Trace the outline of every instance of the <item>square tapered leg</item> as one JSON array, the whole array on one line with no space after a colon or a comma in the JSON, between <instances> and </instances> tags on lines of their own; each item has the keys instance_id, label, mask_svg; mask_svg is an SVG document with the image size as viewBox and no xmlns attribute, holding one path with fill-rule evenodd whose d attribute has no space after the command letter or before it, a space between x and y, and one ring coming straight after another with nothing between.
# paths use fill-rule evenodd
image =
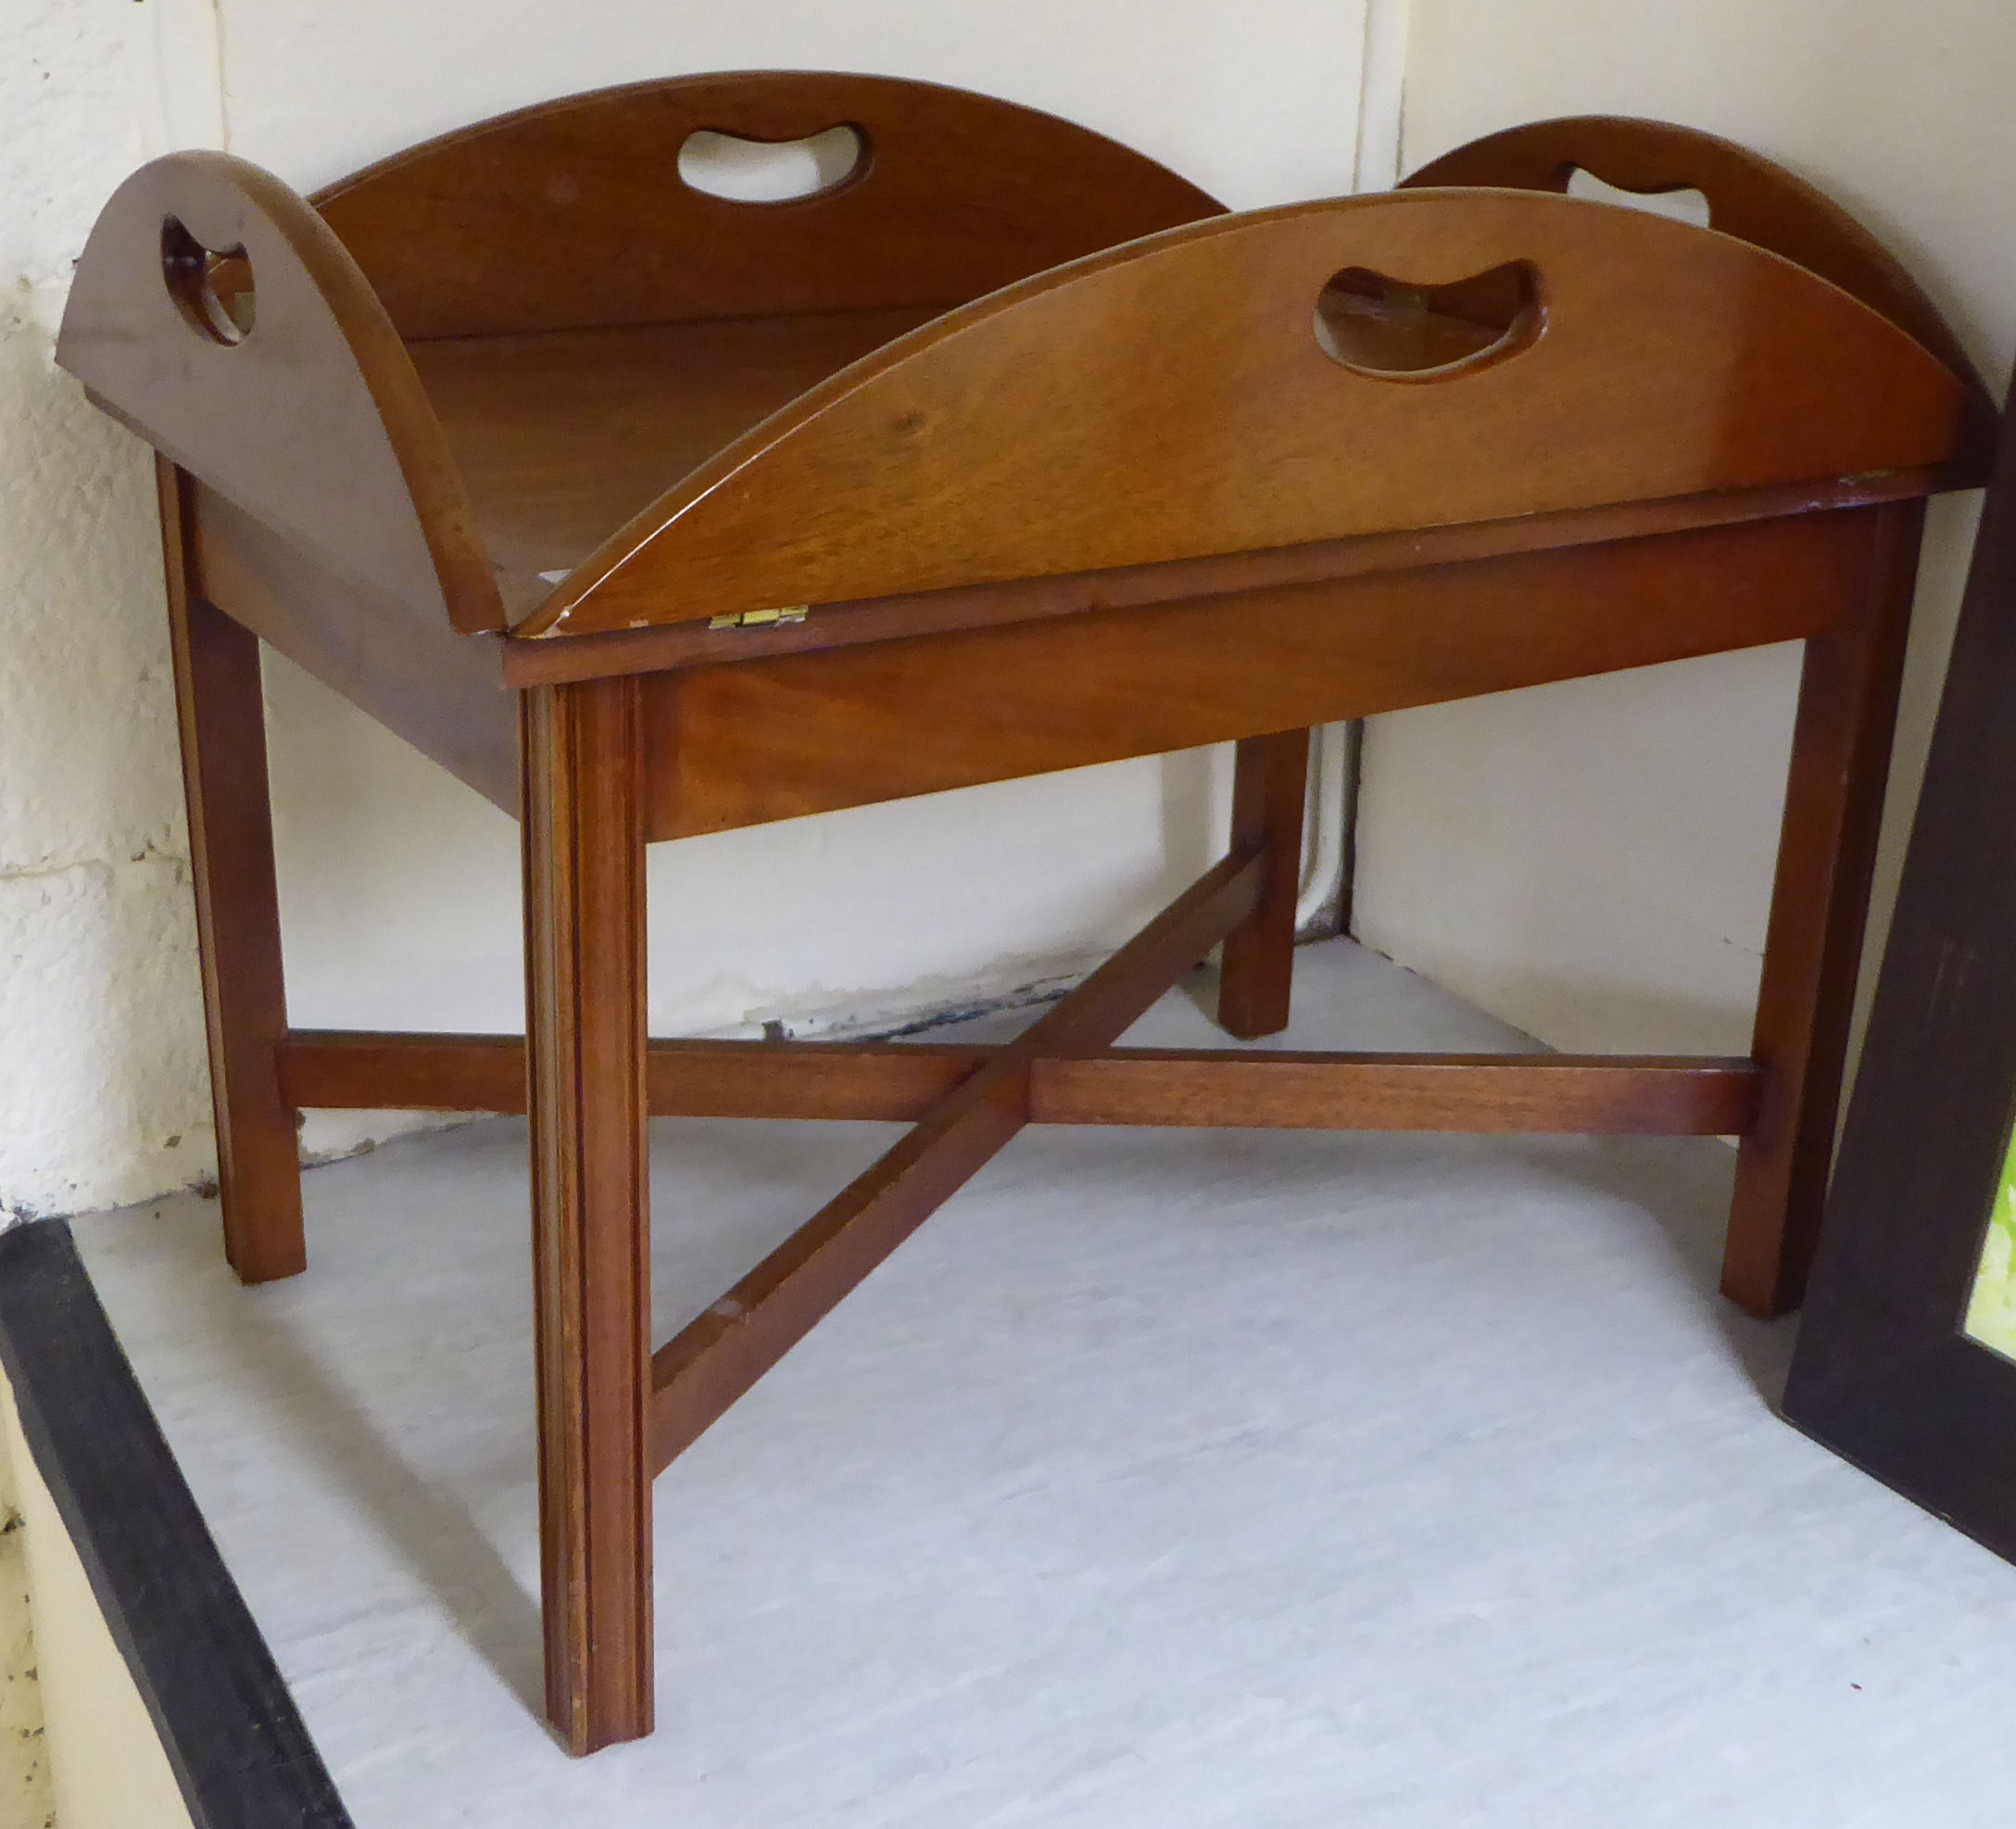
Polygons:
<instances>
[{"instance_id":1,"label":"square tapered leg","mask_svg":"<svg viewBox=\"0 0 2016 1829\"><path fill-rule=\"evenodd\" d=\"M649 1192L645 1045L644 851L635 682L618 679L529 689L522 698L524 890L543 1596L548 1718L574 1753L649 1734L652 1724L651 1489L647 1456L650 1389Z\"/></svg>"},{"instance_id":2,"label":"square tapered leg","mask_svg":"<svg viewBox=\"0 0 2016 1829\"><path fill-rule=\"evenodd\" d=\"M1915 500L1859 511L1842 534L1870 542L1862 597L1839 626L1807 642L1752 1053L1765 1073L1758 1121L1742 1140L1721 1281L1724 1294L1749 1314L1769 1318L1799 1305L1816 1244L1828 1183L1923 519L1923 502Z\"/></svg>"},{"instance_id":3,"label":"square tapered leg","mask_svg":"<svg viewBox=\"0 0 2016 1829\"><path fill-rule=\"evenodd\" d=\"M1257 907L1224 940L1217 1020L1228 1033L1245 1040L1279 1032L1289 1022L1296 904L1299 897L1303 831L1310 733L1303 728L1244 739L1237 744L1231 830L1232 848L1252 847L1264 851L1262 889Z\"/></svg>"},{"instance_id":4,"label":"square tapered leg","mask_svg":"<svg viewBox=\"0 0 2016 1829\"><path fill-rule=\"evenodd\" d=\"M190 547L190 479L165 458L157 460L169 612L204 995L226 1255L242 1280L258 1283L298 1273L306 1265L296 1113L282 1095L278 1053L287 1030L258 639L206 599Z\"/></svg>"}]
</instances>

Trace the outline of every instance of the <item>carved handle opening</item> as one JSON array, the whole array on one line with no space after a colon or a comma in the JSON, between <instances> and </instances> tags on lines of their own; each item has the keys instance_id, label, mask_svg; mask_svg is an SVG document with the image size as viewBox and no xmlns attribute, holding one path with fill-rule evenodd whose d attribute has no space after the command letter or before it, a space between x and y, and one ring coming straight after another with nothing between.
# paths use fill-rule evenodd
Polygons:
<instances>
[{"instance_id":1,"label":"carved handle opening","mask_svg":"<svg viewBox=\"0 0 2016 1829\"><path fill-rule=\"evenodd\" d=\"M1531 262L1516 260L1453 283L1416 285L1358 266L1335 273L1319 294L1315 313L1315 338L1324 352L1344 368L1371 378L1407 381L1441 380L1473 373L1518 355L1540 338L1546 320L1539 272Z\"/></svg>"},{"instance_id":2,"label":"carved handle opening","mask_svg":"<svg viewBox=\"0 0 2016 1829\"><path fill-rule=\"evenodd\" d=\"M711 129L697 130L682 143L678 156L678 175L689 188L724 200L748 204L772 204L798 201L832 193L864 172L868 160L868 138L859 127L844 122L796 140L768 141Z\"/></svg>"},{"instance_id":3,"label":"carved handle opening","mask_svg":"<svg viewBox=\"0 0 2016 1829\"><path fill-rule=\"evenodd\" d=\"M221 250L210 249L194 236L178 218L170 215L163 221L161 259L164 283L186 322L211 341L228 347L242 343L254 328L257 315L257 293L250 263L243 245Z\"/></svg>"},{"instance_id":4,"label":"carved handle opening","mask_svg":"<svg viewBox=\"0 0 2016 1829\"><path fill-rule=\"evenodd\" d=\"M1573 166L1568 170L1562 189L1571 197L1645 211L1704 229L1712 226L1710 201L1703 190L1683 185L1662 186L1640 190L1616 186L1586 168Z\"/></svg>"}]
</instances>

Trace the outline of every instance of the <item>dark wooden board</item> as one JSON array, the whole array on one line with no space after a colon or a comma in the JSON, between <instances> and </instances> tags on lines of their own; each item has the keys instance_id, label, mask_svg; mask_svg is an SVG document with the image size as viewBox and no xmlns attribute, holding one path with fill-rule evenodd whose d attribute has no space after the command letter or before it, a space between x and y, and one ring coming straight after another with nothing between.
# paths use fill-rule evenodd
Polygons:
<instances>
[{"instance_id":1,"label":"dark wooden board","mask_svg":"<svg viewBox=\"0 0 2016 1829\"><path fill-rule=\"evenodd\" d=\"M1786 1417L1808 1433L2003 1555L2016 1560L2016 1364L1965 1334L1961 1327L2016 1115L2016 442L2006 424L1977 544L1783 1407Z\"/></svg>"},{"instance_id":2,"label":"dark wooden board","mask_svg":"<svg viewBox=\"0 0 2016 1829\"><path fill-rule=\"evenodd\" d=\"M96 1601L154 1722L196 1829L348 1829L350 1819L218 1548L101 1306L65 1221L42 1219L0 1233L0 1356L19 1409L24 1438L85 1570Z\"/></svg>"}]
</instances>

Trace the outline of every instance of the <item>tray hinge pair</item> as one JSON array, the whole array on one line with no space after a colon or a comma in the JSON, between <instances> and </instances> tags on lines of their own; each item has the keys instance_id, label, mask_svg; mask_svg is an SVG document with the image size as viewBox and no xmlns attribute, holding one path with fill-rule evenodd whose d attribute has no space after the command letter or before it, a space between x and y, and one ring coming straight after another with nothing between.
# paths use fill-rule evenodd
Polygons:
<instances>
[{"instance_id":1,"label":"tray hinge pair","mask_svg":"<svg viewBox=\"0 0 2016 1829\"><path fill-rule=\"evenodd\" d=\"M740 628L755 628L804 622L809 614L809 607L806 603L784 607L721 614L711 617L707 626L712 630Z\"/></svg>"}]
</instances>

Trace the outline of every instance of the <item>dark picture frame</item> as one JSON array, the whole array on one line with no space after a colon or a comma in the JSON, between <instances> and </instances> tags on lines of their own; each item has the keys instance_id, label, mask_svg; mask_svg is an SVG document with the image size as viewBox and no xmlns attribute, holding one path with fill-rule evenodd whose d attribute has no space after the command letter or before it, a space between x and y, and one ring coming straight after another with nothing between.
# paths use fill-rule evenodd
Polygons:
<instances>
[{"instance_id":1,"label":"dark picture frame","mask_svg":"<svg viewBox=\"0 0 2016 1829\"><path fill-rule=\"evenodd\" d=\"M1815 1439L2003 1556L2016 1561L2016 1361L1965 1332L1965 1318L2016 1126L2016 438L2006 417L1988 488L1902 880L1783 1406L1785 1418Z\"/></svg>"}]
</instances>

